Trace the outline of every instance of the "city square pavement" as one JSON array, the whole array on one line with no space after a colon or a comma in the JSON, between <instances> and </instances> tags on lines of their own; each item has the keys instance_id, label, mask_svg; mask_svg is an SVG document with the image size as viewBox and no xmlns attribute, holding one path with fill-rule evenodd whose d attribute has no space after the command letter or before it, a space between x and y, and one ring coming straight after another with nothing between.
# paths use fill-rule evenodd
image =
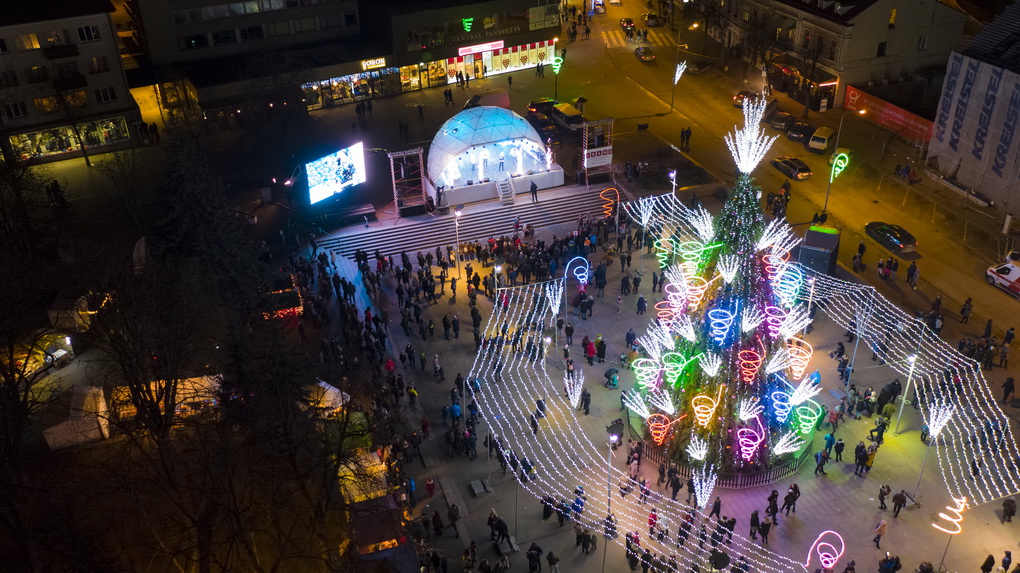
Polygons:
<instances>
[{"instance_id":1,"label":"city square pavement","mask_svg":"<svg viewBox=\"0 0 1020 573\"><path fill-rule=\"evenodd\" d=\"M862 571L874 570L886 550L901 557L906 570L913 570L923 559L938 565L949 537L930 526L951 502L934 455L929 459L920 484L920 506L909 504L898 519L879 509L877 497L881 484L914 493L926 448L919 438L920 417L912 407L905 408L901 435L888 433L871 472L865 479L853 475L852 450L858 441L866 441L873 419L849 420L835 433L848 444L843 463L830 463L827 476L813 476L814 463L807 459L796 476L771 485L743 490L716 489L723 501L722 514L737 517L737 534L745 534L751 510L765 511L765 499L772 488L784 493L791 482L799 485L803 493L794 515L780 517L780 526L772 531L770 550L803 562L816 535L828 528L840 532L847 546L839 570L853 559ZM405 374L421 391L421 408L404 414L413 427L423 413L430 418L433 430L423 449L423 458L406 467L418 482L418 502L413 511L415 516L438 509L445 518L447 504L451 499L467 510L459 539L449 534L428 543L455 558L471 540L479 544L481 559L497 557L485 523L490 507L504 518L524 551L533 541L563 557L562 571L599 566L602 555L585 556L568 542L574 539L571 527L558 528L554 520L542 523L540 502L518 487L512 475L502 475L495 457L487 461L481 451L487 428L482 411L478 460L446 456L439 408L447 402L453 377L470 372L474 357L472 336L463 330L461 338L445 341L440 334L424 342L414 333L410 340L417 350L440 355L448 379L445 385L434 383L430 367L424 373L412 368ZM963 533L954 538L945 562L949 570L974 570L989 553L1001 558L1002 552L1017 547L1012 524L1000 524L1001 506L997 501L965 511ZM607 361L620 354L628 327L641 334L650 320L635 313L636 294L625 296L621 313L615 312L621 266L612 264L605 298L597 299L591 320L572 319L576 325L574 355L578 356L581 337L603 335L608 343ZM838 402L829 390L842 386L828 353L846 333L820 313L807 339L816 349L809 370L821 371L824 391L815 399L831 408ZM620 415L620 391L602 388L601 371L614 363L585 368L593 398L591 416L581 416L584 431L595 444L604 440L606 425ZM898 376L888 367L870 359L872 353L863 343L859 349L853 383L878 389ZM424 311L423 318L439 323L443 315L469 316L466 295L450 301L448 295ZM590 511L604 516L605 469L593 468L587 487ZM631 271L649 277L653 269L654 256L635 253ZM561 352L550 351L546 359L554 387L562 376ZM613 542L608 548L608 571L625 567L622 546ZM950 316L943 336L948 340L975 334ZM891 524L879 551L871 541L874 527L884 518ZM475 479L489 479L493 492L474 497L467 484ZM448 491L428 500L423 485L429 477ZM539 237L561 236L573 229L568 225L539 229ZM995 394L1007 371L997 368L987 376ZM408 342L399 328L391 327L394 353ZM374 300L360 300L359 305L395 304L395 297L383 295ZM631 371L621 372L621 388L630 388L635 382ZM491 311L490 301L479 296L479 305L486 318ZM646 464L641 475L656 480L657 468ZM644 288L642 292L652 306L661 296ZM815 433L813 451L821 449L823 430ZM612 461L618 469L623 468L624 447ZM568 497L576 484L562 484L563 495ZM706 207L718 211L718 202L708 198ZM353 265L345 262L341 272L354 273ZM923 304L924 293L912 293ZM593 259L602 260L606 254L600 251ZM397 308L391 305L390 316L397 316ZM523 562L523 553L513 558Z\"/></svg>"}]
</instances>

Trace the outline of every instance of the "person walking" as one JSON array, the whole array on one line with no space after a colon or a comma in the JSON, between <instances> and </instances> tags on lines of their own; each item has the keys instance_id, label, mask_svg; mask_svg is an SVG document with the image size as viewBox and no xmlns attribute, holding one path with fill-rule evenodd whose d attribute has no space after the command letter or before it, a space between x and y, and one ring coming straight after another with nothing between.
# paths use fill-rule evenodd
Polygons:
<instances>
[{"instance_id":1,"label":"person walking","mask_svg":"<svg viewBox=\"0 0 1020 573\"><path fill-rule=\"evenodd\" d=\"M834 446L835 457L835 461L839 462L842 461L842 454L845 448L845 444L841 437L836 442Z\"/></svg>"},{"instance_id":2,"label":"person walking","mask_svg":"<svg viewBox=\"0 0 1020 573\"><path fill-rule=\"evenodd\" d=\"M907 497L904 490L901 489L899 493L895 494L892 499L894 504L893 510L894 512L894 518L898 518L899 513L905 506L907 502Z\"/></svg>"},{"instance_id":3,"label":"person walking","mask_svg":"<svg viewBox=\"0 0 1020 573\"><path fill-rule=\"evenodd\" d=\"M993 555L989 554L984 562L980 568L983 573L991 573L995 567L996 563L995 559Z\"/></svg>"},{"instance_id":4,"label":"person walking","mask_svg":"<svg viewBox=\"0 0 1020 573\"><path fill-rule=\"evenodd\" d=\"M1003 501L1003 516L1002 523L1012 522L1012 518L1016 513L1017 505L1015 500L1012 496Z\"/></svg>"},{"instance_id":5,"label":"person walking","mask_svg":"<svg viewBox=\"0 0 1020 573\"><path fill-rule=\"evenodd\" d=\"M708 517L710 518L714 515L717 517L717 522L720 517L721 507L721 499L718 495L713 502L712 509Z\"/></svg>"},{"instance_id":6,"label":"person walking","mask_svg":"<svg viewBox=\"0 0 1020 573\"><path fill-rule=\"evenodd\" d=\"M512 75L508 74L507 76L508 88L512 89L512 85L513 81Z\"/></svg>"},{"instance_id":7,"label":"person walking","mask_svg":"<svg viewBox=\"0 0 1020 573\"><path fill-rule=\"evenodd\" d=\"M887 497L891 492L891 487L887 485L881 485L878 497L880 504L880 509L887 510L887 506L885 501Z\"/></svg>"},{"instance_id":8,"label":"person walking","mask_svg":"<svg viewBox=\"0 0 1020 573\"><path fill-rule=\"evenodd\" d=\"M880 544L881 537L886 533L887 529L887 524L886 520L881 520L879 524L876 527L874 531L876 535L873 540L876 546L876 548L881 549Z\"/></svg>"},{"instance_id":9,"label":"person walking","mask_svg":"<svg viewBox=\"0 0 1020 573\"><path fill-rule=\"evenodd\" d=\"M453 529L456 537L459 537L459 532L456 527L456 523L460 518L461 511L458 505L455 503L449 507L448 512L448 520L450 525Z\"/></svg>"},{"instance_id":10,"label":"person walking","mask_svg":"<svg viewBox=\"0 0 1020 573\"><path fill-rule=\"evenodd\" d=\"M1012 399L1015 389L1015 383L1013 377L1007 377L1001 386L1003 390L1003 397L1002 402L1005 403Z\"/></svg>"},{"instance_id":11,"label":"person walking","mask_svg":"<svg viewBox=\"0 0 1020 573\"><path fill-rule=\"evenodd\" d=\"M530 185L530 189L531 197L532 202L537 203L538 201L538 197L537 193L538 191L538 187L535 181L533 180ZM550 555L551 557L551 552Z\"/></svg>"},{"instance_id":12,"label":"person walking","mask_svg":"<svg viewBox=\"0 0 1020 573\"><path fill-rule=\"evenodd\" d=\"M960 323L966 324L968 322L972 312L973 305L972 298L968 297L962 307L960 311Z\"/></svg>"}]
</instances>

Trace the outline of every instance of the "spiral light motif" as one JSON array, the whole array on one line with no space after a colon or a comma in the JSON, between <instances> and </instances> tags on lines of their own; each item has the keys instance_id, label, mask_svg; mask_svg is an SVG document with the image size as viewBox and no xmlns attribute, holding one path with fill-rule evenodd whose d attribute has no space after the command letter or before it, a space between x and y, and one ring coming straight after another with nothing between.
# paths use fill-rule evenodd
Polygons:
<instances>
[{"instance_id":1,"label":"spiral light motif","mask_svg":"<svg viewBox=\"0 0 1020 573\"><path fill-rule=\"evenodd\" d=\"M614 188L607 188L600 192L599 196L604 202L602 206L604 217L608 219L614 215L614 207L619 201L619 191ZM611 196L615 193L615 197Z\"/></svg>"},{"instance_id":2,"label":"spiral light motif","mask_svg":"<svg viewBox=\"0 0 1020 573\"><path fill-rule=\"evenodd\" d=\"M702 394L696 396L692 398L691 405L695 418L697 424L706 429L711 422L722 395L725 386L723 383L719 388L715 397Z\"/></svg>"},{"instance_id":3,"label":"spiral light motif","mask_svg":"<svg viewBox=\"0 0 1020 573\"><path fill-rule=\"evenodd\" d=\"M779 297L785 306L790 306L794 303L803 283L803 275L801 271L795 267L786 265L783 269L772 282L773 290Z\"/></svg>"},{"instance_id":4,"label":"spiral light motif","mask_svg":"<svg viewBox=\"0 0 1020 573\"><path fill-rule=\"evenodd\" d=\"M816 551L823 570L831 570L843 555L845 550L845 544L843 539L837 532L830 530L826 530L817 536L816 539L808 551L807 558L804 564L807 568L809 566L812 556L812 551Z\"/></svg>"},{"instance_id":5,"label":"spiral light motif","mask_svg":"<svg viewBox=\"0 0 1020 573\"><path fill-rule=\"evenodd\" d=\"M775 391L771 394L773 410L776 420L780 423L785 423L792 409L792 405L790 403L790 395L784 391Z\"/></svg>"},{"instance_id":6,"label":"spiral light motif","mask_svg":"<svg viewBox=\"0 0 1020 573\"><path fill-rule=\"evenodd\" d=\"M649 416L646 420L651 436L657 445L662 445L665 441L668 434L669 428L679 420L671 420L667 415L657 413Z\"/></svg>"},{"instance_id":7,"label":"spiral light motif","mask_svg":"<svg viewBox=\"0 0 1020 573\"><path fill-rule=\"evenodd\" d=\"M763 362L763 357L759 351L754 349L745 349L738 352L739 365L743 382L747 384L753 384Z\"/></svg>"},{"instance_id":8,"label":"spiral light motif","mask_svg":"<svg viewBox=\"0 0 1020 573\"><path fill-rule=\"evenodd\" d=\"M725 340L735 320L735 314L728 310L716 308L709 311L708 314L711 336L717 344L722 344Z\"/></svg>"},{"instance_id":9,"label":"spiral light motif","mask_svg":"<svg viewBox=\"0 0 1020 573\"><path fill-rule=\"evenodd\" d=\"M813 349L811 345L805 341L799 338L791 338L786 345L789 357L790 369L791 377L795 380L800 380L806 369L813 354Z\"/></svg>"},{"instance_id":10,"label":"spiral light motif","mask_svg":"<svg viewBox=\"0 0 1020 573\"><path fill-rule=\"evenodd\" d=\"M660 374L663 368L659 362L649 358L639 358L634 361L632 366L639 384L646 389L658 388L660 384Z\"/></svg>"},{"instance_id":11,"label":"spiral light motif","mask_svg":"<svg viewBox=\"0 0 1020 573\"><path fill-rule=\"evenodd\" d=\"M754 419L758 429L748 428L739 428L736 433L739 447L741 451L741 455L745 461L749 461L753 457L754 453L764 440L764 428L758 415Z\"/></svg>"},{"instance_id":12,"label":"spiral light motif","mask_svg":"<svg viewBox=\"0 0 1020 573\"><path fill-rule=\"evenodd\" d=\"M803 405L796 407L795 411L797 419L796 421L801 433L806 435L812 433L817 422L822 414L821 406L813 400L808 399Z\"/></svg>"},{"instance_id":13,"label":"spiral light motif","mask_svg":"<svg viewBox=\"0 0 1020 573\"><path fill-rule=\"evenodd\" d=\"M768 280L773 281L786 266L786 263L789 257L789 252L781 256L770 253L768 253L762 256Z\"/></svg>"},{"instance_id":14,"label":"spiral light motif","mask_svg":"<svg viewBox=\"0 0 1020 573\"><path fill-rule=\"evenodd\" d=\"M765 321L769 334L774 338L778 337L781 328L787 314L785 310L780 307L774 306L767 306L765 309Z\"/></svg>"}]
</instances>

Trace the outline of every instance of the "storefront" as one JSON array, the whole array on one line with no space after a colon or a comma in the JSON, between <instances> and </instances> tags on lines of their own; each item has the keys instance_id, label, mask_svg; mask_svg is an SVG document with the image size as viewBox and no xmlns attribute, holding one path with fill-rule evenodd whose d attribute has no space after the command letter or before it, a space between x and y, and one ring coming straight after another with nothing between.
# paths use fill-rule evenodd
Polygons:
<instances>
[{"instance_id":1,"label":"storefront","mask_svg":"<svg viewBox=\"0 0 1020 573\"><path fill-rule=\"evenodd\" d=\"M358 101L369 98L382 97L406 91L401 89L401 76L399 68L387 67L387 58L377 58L360 62L361 71L302 84L308 111Z\"/></svg>"},{"instance_id":2,"label":"storefront","mask_svg":"<svg viewBox=\"0 0 1020 573\"><path fill-rule=\"evenodd\" d=\"M810 108L816 111L823 111L834 106L835 97L839 82L837 77L816 66L814 73L814 81L808 80L798 66L799 62L792 61L788 56L783 56L770 64L769 77L773 89L782 92L786 92L789 96L797 101L802 101L806 91L809 95Z\"/></svg>"},{"instance_id":3,"label":"storefront","mask_svg":"<svg viewBox=\"0 0 1020 573\"><path fill-rule=\"evenodd\" d=\"M23 159L40 158L81 151L81 145L72 125L64 125L10 136L11 145ZM80 138L87 149L130 141L131 137L128 121L124 115L95 121L86 121L78 124Z\"/></svg>"}]
</instances>

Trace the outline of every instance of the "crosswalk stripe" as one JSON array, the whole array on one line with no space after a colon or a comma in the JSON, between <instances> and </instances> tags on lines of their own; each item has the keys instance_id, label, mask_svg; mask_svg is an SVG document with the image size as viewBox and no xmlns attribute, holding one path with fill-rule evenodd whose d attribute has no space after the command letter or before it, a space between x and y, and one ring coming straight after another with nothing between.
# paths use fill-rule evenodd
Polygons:
<instances>
[{"instance_id":1,"label":"crosswalk stripe","mask_svg":"<svg viewBox=\"0 0 1020 573\"><path fill-rule=\"evenodd\" d=\"M664 47L670 47L674 46L675 39L672 35L665 31L657 29L649 29L648 43L642 42L628 42L624 33L622 30L601 31L602 39L607 48L635 47L639 47L643 45L654 45Z\"/></svg>"}]
</instances>

